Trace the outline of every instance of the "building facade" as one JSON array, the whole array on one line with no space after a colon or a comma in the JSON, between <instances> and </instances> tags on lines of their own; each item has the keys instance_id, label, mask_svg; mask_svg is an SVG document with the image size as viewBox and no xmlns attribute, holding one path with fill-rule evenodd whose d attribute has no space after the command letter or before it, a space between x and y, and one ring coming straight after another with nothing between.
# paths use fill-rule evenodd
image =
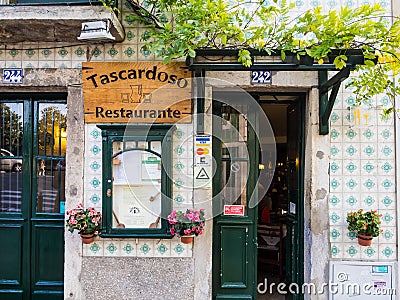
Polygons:
<instances>
[{"instance_id":1,"label":"building facade","mask_svg":"<svg viewBox=\"0 0 400 300\"><path fill-rule=\"evenodd\" d=\"M0 299L165 299L175 297L183 299L279 299L289 293L295 299L347 299L356 292L337 293L329 289L329 284L372 284L372 291L398 289L399 272L398 267L397 141L398 121L395 115L383 120L380 111L393 103L384 95L371 100L375 108L353 107L355 94L341 86L330 117L329 135L320 135L320 72L313 70L272 70L271 82L253 83L250 71L218 71L209 66L201 70L182 62L163 65L162 60L142 48L147 30L129 18L133 11L129 1L118 2L119 13L96 3L80 0L48 3L37 1L0 2L0 67L4 76L0 85L1 125L0 238L2 246L0 264ZM194 208L206 211L205 232L188 245L170 235L166 218L173 209ZM80 204L103 212L103 229L92 244L83 244L77 232L69 233L65 226L66 212ZM382 216L382 234L369 246L360 246L355 235L347 230L346 214L359 209L377 209ZM297 13L323 4L325 10L339 8L341 4L356 7L356 2L296 1ZM298 292L290 283L315 285L317 291L311 294ZM400 15L394 1L378 1L390 15ZM397 299L398 295L378 295L371 292L370 299ZM266 186L258 185L258 174L267 175ZM98 28L84 33L82 23ZM269 62L259 56L255 62ZM278 290L279 282L287 285ZM253 200L263 194L259 202Z\"/></svg>"}]
</instances>

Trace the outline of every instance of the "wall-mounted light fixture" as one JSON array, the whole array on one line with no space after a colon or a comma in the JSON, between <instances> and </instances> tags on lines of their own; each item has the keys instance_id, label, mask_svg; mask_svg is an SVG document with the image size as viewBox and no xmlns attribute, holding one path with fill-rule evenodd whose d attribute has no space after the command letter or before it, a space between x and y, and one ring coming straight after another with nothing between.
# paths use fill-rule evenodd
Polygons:
<instances>
[{"instance_id":1,"label":"wall-mounted light fixture","mask_svg":"<svg viewBox=\"0 0 400 300\"><path fill-rule=\"evenodd\" d=\"M100 20L96 21L90 21L82 23L82 26L80 36L76 39L80 40L87 41L100 41L115 40L115 37L112 36L110 32L110 20Z\"/></svg>"}]
</instances>

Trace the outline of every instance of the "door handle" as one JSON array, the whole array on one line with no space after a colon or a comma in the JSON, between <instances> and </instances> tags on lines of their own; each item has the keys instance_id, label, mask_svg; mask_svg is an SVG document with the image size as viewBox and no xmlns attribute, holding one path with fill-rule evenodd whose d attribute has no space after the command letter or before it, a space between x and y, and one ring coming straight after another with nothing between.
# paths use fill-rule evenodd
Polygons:
<instances>
[{"instance_id":1,"label":"door handle","mask_svg":"<svg viewBox=\"0 0 400 300\"><path fill-rule=\"evenodd\" d=\"M281 214L282 216L286 216L288 213L288 211L283 209L281 209Z\"/></svg>"}]
</instances>

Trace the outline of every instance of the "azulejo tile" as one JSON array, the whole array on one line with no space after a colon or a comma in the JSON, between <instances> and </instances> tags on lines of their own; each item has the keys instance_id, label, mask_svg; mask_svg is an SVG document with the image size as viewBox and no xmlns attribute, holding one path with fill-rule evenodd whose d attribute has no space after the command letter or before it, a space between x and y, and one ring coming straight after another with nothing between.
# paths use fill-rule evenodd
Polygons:
<instances>
[{"instance_id":1,"label":"azulejo tile","mask_svg":"<svg viewBox=\"0 0 400 300\"><path fill-rule=\"evenodd\" d=\"M22 67L25 68L38 68L39 64L38 60L32 61L28 61L24 60L22 64Z\"/></svg>"},{"instance_id":2,"label":"azulejo tile","mask_svg":"<svg viewBox=\"0 0 400 300\"><path fill-rule=\"evenodd\" d=\"M331 176L330 181L330 191L335 193L343 191L342 190L342 185L343 185L342 181L342 177L340 176Z\"/></svg>"},{"instance_id":3,"label":"azulejo tile","mask_svg":"<svg viewBox=\"0 0 400 300\"><path fill-rule=\"evenodd\" d=\"M101 130L99 128L95 127L90 127L89 129L88 127L89 135L89 139L93 141L94 142L100 142L101 140Z\"/></svg>"},{"instance_id":4,"label":"azulejo tile","mask_svg":"<svg viewBox=\"0 0 400 300\"><path fill-rule=\"evenodd\" d=\"M174 195L174 204L175 202L178 206L179 205L183 203L187 201L185 199L182 195L182 193L178 193L177 195Z\"/></svg>"},{"instance_id":5,"label":"azulejo tile","mask_svg":"<svg viewBox=\"0 0 400 300\"><path fill-rule=\"evenodd\" d=\"M378 185L378 189L380 192L387 193L391 193L395 192L395 179L394 177L384 176L380 176L376 177L379 179L377 181Z\"/></svg>"},{"instance_id":6,"label":"azulejo tile","mask_svg":"<svg viewBox=\"0 0 400 300\"><path fill-rule=\"evenodd\" d=\"M393 114L392 114L388 116L386 116L380 115L378 118L378 125L388 126L392 126L394 125L394 121Z\"/></svg>"},{"instance_id":7,"label":"azulejo tile","mask_svg":"<svg viewBox=\"0 0 400 300\"><path fill-rule=\"evenodd\" d=\"M378 141L383 142L388 142L392 141L394 133L393 130L393 128L381 127L380 125L378 132Z\"/></svg>"},{"instance_id":8,"label":"azulejo tile","mask_svg":"<svg viewBox=\"0 0 400 300\"><path fill-rule=\"evenodd\" d=\"M183 143L176 145L174 148L174 156L179 157L179 158L182 157L187 157L187 151L185 145L186 147L185 143Z\"/></svg>"},{"instance_id":9,"label":"azulejo tile","mask_svg":"<svg viewBox=\"0 0 400 300\"><path fill-rule=\"evenodd\" d=\"M94 161L89 161L89 166L90 170L97 173L98 172L102 173L101 172L102 166L101 167L101 162L96 161L98 160L92 160Z\"/></svg>"},{"instance_id":10,"label":"azulejo tile","mask_svg":"<svg viewBox=\"0 0 400 300\"><path fill-rule=\"evenodd\" d=\"M124 56L126 58L133 59L131 58L136 58L137 54L137 45L127 45L122 47L122 56Z\"/></svg>"},{"instance_id":11,"label":"azulejo tile","mask_svg":"<svg viewBox=\"0 0 400 300\"><path fill-rule=\"evenodd\" d=\"M186 130L182 129L184 128L179 127L178 126L176 130L174 130L173 137L178 141L182 141L186 138L187 134Z\"/></svg>"},{"instance_id":12,"label":"azulejo tile","mask_svg":"<svg viewBox=\"0 0 400 300\"><path fill-rule=\"evenodd\" d=\"M185 170L187 167L187 161L184 159L176 159L173 166L173 173L178 175L184 173L186 173Z\"/></svg>"},{"instance_id":13,"label":"azulejo tile","mask_svg":"<svg viewBox=\"0 0 400 300\"><path fill-rule=\"evenodd\" d=\"M343 226L331 226L330 231L330 241L333 243L337 243L341 242L343 238L342 227Z\"/></svg>"},{"instance_id":14,"label":"azulejo tile","mask_svg":"<svg viewBox=\"0 0 400 300\"><path fill-rule=\"evenodd\" d=\"M362 187L362 191L367 192L372 192L376 190L377 184L376 179L375 177L371 177L369 178L363 177Z\"/></svg>"},{"instance_id":15,"label":"azulejo tile","mask_svg":"<svg viewBox=\"0 0 400 300\"><path fill-rule=\"evenodd\" d=\"M386 160L387 161L382 160L384 161L378 161L378 174L381 175L390 175L394 176L395 174L395 170L394 161L390 161Z\"/></svg>"},{"instance_id":16,"label":"azulejo tile","mask_svg":"<svg viewBox=\"0 0 400 300\"><path fill-rule=\"evenodd\" d=\"M361 175L368 176L373 176L377 174L377 161L375 160L361 160Z\"/></svg>"},{"instance_id":17,"label":"azulejo tile","mask_svg":"<svg viewBox=\"0 0 400 300\"><path fill-rule=\"evenodd\" d=\"M333 111L330 118L331 124L333 126L337 126L341 125L341 111L339 111L339 115L337 112Z\"/></svg>"},{"instance_id":18,"label":"azulejo tile","mask_svg":"<svg viewBox=\"0 0 400 300\"><path fill-rule=\"evenodd\" d=\"M330 213L329 219L329 223L332 225L343 225L343 222L345 222L342 212L337 210L331 210Z\"/></svg>"},{"instance_id":19,"label":"azulejo tile","mask_svg":"<svg viewBox=\"0 0 400 300\"><path fill-rule=\"evenodd\" d=\"M396 200L396 194L394 193L386 193L384 194L379 194L379 206L380 208L391 209L395 209L396 203L395 198Z\"/></svg>"},{"instance_id":20,"label":"azulejo tile","mask_svg":"<svg viewBox=\"0 0 400 300\"><path fill-rule=\"evenodd\" d=\"M20 60L6 60L6 68L22 68L22 61Z\"/></svg>"},{"instance_id":21,"label":"azulejo tile","mask_svg":"<svg viewBox=\"0 0 400 300\"><path fill-rule=\"evenodd\" d=\"M371 246L362 246L360 247L361 253L359 254L361 254L360 258L363 259L378 259L379 247L377 242L376 239L374 244L374 241L373 241Z\"/></svg>"},{"instance_id":22,"label":"azulejo tile","mask_svg":"<svg viewBox=\"0 0 400 300\"><path fill-rule=\"evenodd\" d=\"M349 128L346 130L344 129L343 132L343 142L354 142L359 140L360 138L360 130L357 128L356 128L352 127L354 128Z\"/></svg>"},{"instance_id":23,"label":"azulejo tile","mask_svg":"<svg viewBox=\"0 0 400 300\"><path fill-rule=\"evenodd\" d=\"M342 173L341 162L339 161L332 161L330 164L330 170L331 174L336 175L341 175Z\"/></svg>"},{"instance_id":24,"label":"azulejo tile","mask_svg":"<svg viewBox=\"0 0 400 300\"><path fill-rule=\"evenodd\" d=\"M395 244L397 239L396 238L396 227L390 227L382 226L382 229L383 231L378 238L379 243L382 244Z\"/></svg>"},{"instance_id":25,"label":"azulejo tile","mask_svg":"<svg viewBox=\"0 0 400 300\"><path fill-rule=\"evenodd\" d=\"M73 54L73 59L81 58L85 58L86 60L86 49L82 46L78 46L76 47L72 47L71 50Z\"/></svg>"},{"instance_id":26,"label":"azulejo tile","mask_svg":"<svg viewBox=\"0 0 400 300\"><path fill-rule=\"evenodd\" d=\"M101 154L100 156L102 149L101 151L101 146L97 145L99 144L94 144L89 148L90 154L91 154L95 156L97 156L101 157Z\"/></svg>"},{"instance_id":27,"label":"azulejo tile","mask_svg":"<svg viewBox=\"0 0 400 300\"><path fill-rule=\"evenodd\" d=\"M153 240L149 240L143 239L145 240L139 240L139 242L137 245L137 256L140 257L154 257L154 242Z\"/></svg>"},{"instance_id":28,"label":"azulejo tile","mask_svg":"<svg viewBox=\"0 0 400 300\"><path fill-rule=\"evenodd\" d=\"M355 176L360 175L359 161L345 160L343 160L342 164L343 174L343 175L350 176Z\"/></svg>"},{"instance_id":29,"label":"azulejo tile","mask_svg":"<svg viewBox=\"0 0 400 300\"><path fill-rule=\"evenodd\" d=\"M39 63L39 67L42 68L54 68L55 66L55 62L54 60L50 61L48 61L40 60Z\"/></svg>"},{"instance_id":30,"label":"azulejo tile","mask_svg":"<svg viewBox=\"0 0 400 300\"><path fill-rule=\"evenodd\" d=\"M363 194L363 198L362 199L363 203L362 207L365 208L370 209L377 206L377 195L374 193L370 193L368 194Z\"/></svg>"},{"instance_id":31,"label":"azulejo tile","mask_svg":"<svg viewBox=\"0 0 400 300\"><path fill-rule=\"evenodd\" d=\"M129 29L126 33L126 40L131 43L131 42L135 42L136 41L135 38L137 34L137 30L133 28ZM137 46L136 49L137 51Z\"/></svg>"},{"instance_id":32,"label":"azulejo tile","mask_svg":"<svg viewBox=\"0 0 400 300\"><path fill-rule=\"evenodd\" d=\"M359 245L358 244L357 239L356 241L350 244L343 244L343 249L344 253L343 258L346 258L357 259L361 258L361 250Z\"/></svg>"},{"instance_id":33,"label":"azulejo tile","mask_svg":"<svg viewBox=\"0 0 400 300\"><path fill-rule=\"evenodd\" d=\"M333 144L332 142L330 150L331 161L334 161L342 159L342 145L338 143Z\"/></svg>"},{"instance_id":34,"label":"azulejo tile","mask_svg":"<svg viewBox=\"0 0 400 300\"><path fill-rule=\"evenodd\" d=\"M382 213L381 221L383 226L395 226L396 224L395 211L391 210L387 210L381 209L379 211L381 215Z\"/></svg>"},{"instance_id":35,"label":"azulejo tile","mask_svg":"<svg viewBox=\"0 0 400 300\"><path fill-rule=\"evenodd\" d=\"M100 193L96 192L91 192L93 193L88 193L86 198L84 199L88 198L90 203L91 203L91 206L96 205L102 204L101 203L101 198Z\"/></svg>"},{"instance_id":36,"label":"azulejo tile","mask_svg":"<svg viewBox=\"0 0 400 300\"><path fill-rule=\"evenodd\" d=\"M376 130L373 128L369 128L365 129L361 129L361 142L372 143L377 141L377 137Z\"/></svg>"},{"instance_id":37,"label":"azulejo tile","mask_svg":"<svg viewBox=\"0 0 400 300\"><path fill-rule=\"evenodd\" d=\"M121 249L121 253L120 251L121 256L129 256L133 257L137 256L137 248L135 242L133 241L127 240L129 241L124 240L120 242Z\"/></svg>"},{"instance_id":38,"label":"azulejo tile","mask_svg":"<svg viewBox=\"0 0 400 300\"><path fill-rule=\"evenodd\" d=\"M329 203L330 207L334 208L339 209L342 207L342 194L340 193L330 193L329 196Z\"/></svg>"},{"instance_id":39,"label":"azulejo tile","mask_svg":"<svg viewBox=\"0 0 400 300\"><path fill-rule=\"evenodd\" d=\"M157 257L170 257L171 255L171 241L169 240L157 240L159 241L155 241L154 246L155 250L154 251L154 256Z\"/></svg>"},{"instance_id":40,"label":"azulejo tile","mask_svg":"<svg viewBox=\"0 0 400 300\"><path fill-rule=\"evenodd\" d=\"M358 176L343 176L343 192L350 193L355 193L359 191L360 189L360 177Z\"/></svg>"},{"instance_id":41,"label":"azulejo tile","mask_svg":"<svg viewBox=\"0 0 400 300\"><path fill-rule=\"evenodd\" d=\"M72 61L70 60L57 60L56 58L55 63L55 67L58 68L63 69L72 68Z\"/></svg>"},{"instance_id":42,"label":"azulejo tile","mask_svg":"<svg viewBox=\"0 0 400 300\"><path fill-rule=\"evenodd\" d=\"M343 231L343 236L342 238L343 242L348 243L353 243L355 240L357 243L358 236L357 238L357 233L354 231L349 231L346 226L344 230Z\"/></svg>"},{"instance_id":43,"label":"azulejo tile","mask_svg":"<svg viewBox=\"0 0 400 300\"><path fill-rule=\"evenodd\" d=\"M145 45L146 44L139 44L138 47L138 60L141 61L153 61L155 56L151 52Z\"/></svg>"},{"instance_id":44,"label":"azulejo tile","mask_svg":"<svg viewBox=\"0 0 400 300\"><path fill-rule=\"evenodd\" d=\"M392 143L386 143L384 144L380 144L378 154L378 159L384 159L389 160L387 159L393 160L395 156L395 145Z\"/></svg>"},{"instance_id":45,"label":"azulejo tile","mask_svg":"<svg viewBox=\"0 0 400 300\"><path fill-rule=\"evenodd\" d=\"M54 61L55 50L52 45L46 45L48 44L44 45L43 49L38 50L39 60L52 60ZM46 48L47 47L49 48Z\"/></svg>"},{"instance_id":46,"label":"azulejo tile","mask_svg":"<svg viewBox=\"0 0 400 300\"><path fill-rule=\"evenodd\" d=\"M396 244L380 244L379 247L379 259L395 259L396 257Z\"/></svg>"},{"instance_id":47,"label":"azulejo tile","mask_svg":"<svg viewBox=\"0 0 400 300\"><path fill-rule=\"evenodd\" d=\"M13 61L22 60L22 51L17 49L21 48L17 46L15 48L7 50L6 53L6 60L9 61Z\"/></svg>"},{"instance_id":48,"label":"azulejo tile","mask_svg":"<svg viewBox=\"0 0 400 300\"><path fill-rule=\"evenodd\" d=\"M94 243L90 244L83 244L83 256L104 256L104 241L101 240L97 237Z\"/></svg>"},{"instance_id":49,"label":"azulejo tile","mask_svg":"<svg viewBox=\"0 0 400 300\"><path fill-rule=\"evenodd\" d=\"M331 246L330 253L332 258L335 259L343 258L343 245L339 243L332 243Z\"/></svg>"},{"instance_id":50,"label":"azulejo tile","mask_svg":"<svg viewBox=\"0 0 400 300\"><path fill-rule=\"evenodd\" d=\"M343 204L343 209L350 210L355 210L355 208L357 208L359 204L359 198L358 194L354 193L355 194L345 193L347 194L343 194L344 203Z\"/></svg>"},{"instance_id":51,"label":"azulejo tile","mask_svg":"<svg viewBox=\"0 0 400 300\"><path fill-rule=\"evenodd\" d=\"M104 243L104 256L120 256L121 254L121 250L120 241L114 240L105 240Z\"/></svg>"},{"instance_id":52,"label":"azulejo tile","mask_svg":"<svg viewBox=\"0 0 400 300\"><path fill-rule=\"evenodd\" d=\"M371 159L376 157L376 149L375 145L371 144L367 144L363 143L359 145L361 145L361 159Z\"/></svg>"},{"instance_id":53,"label":"azulejo tile","mask_svg":"<svg viewBox=\"0 0 400 300\"><path fill-rule=\"evenodd\" d=\"M351 93L345 93L344 95L345 97L343 105L345 105L342 107L347 109L354 106L356 104L356 100L353 94Z\"/></svg>"},{"instance_id":54,"label":"azulejo tile","mask_svg":"<svg viewBox=\"0 0 400 300\"><path fill-rule=\"evenodd\" d=\"M330 132L330 138L331 142L338 143L340 143L342 140L342 127L336 126L332 126Z\"/></svg>"},{"instance_id":55,"label":"azulejo tile","mask_svg":"<svg viewBox=\"0 0 400 300\"><path fill-rule=\"evenodd\" d=\"M351 144L344 144L343 147L343 159L348 159L355 160L360 159L360 148L359 144L355 143Z\"/></svg>"},{"instance_id":56,"label":"azulejo tile","mask_svg":"<svg viewBox=\"0 0 400 300\"><path fill-rule=\"evenodd\" d=\"M96 189L101 189L102 182L101 181L98 177L94 176L95 177L89 177L88 179L89 187L98 190Z\"/></svg>"},{"instance_id":57,"label":"azulejo tile","mask_svg":"<svg viewBox=\"0 0 400 300\"><path fill-rule=\"evenodd\" d=\"M171 240L171 256L174 257L192 257L192 244L184 244L180 242L180 239L176 238L175 238Z\"/></svg>"}]
</instances>

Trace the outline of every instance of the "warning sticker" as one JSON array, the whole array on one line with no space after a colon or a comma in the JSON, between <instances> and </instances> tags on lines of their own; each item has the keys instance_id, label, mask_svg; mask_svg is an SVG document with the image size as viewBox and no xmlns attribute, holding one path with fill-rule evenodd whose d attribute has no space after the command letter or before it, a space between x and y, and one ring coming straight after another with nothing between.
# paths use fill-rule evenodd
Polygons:
<instances>
[{"instance_id":1,"label":"warning sticker","mask_svg":"<svg viewBox=\"0 0 400 300\"><path fill-rule=\"evenodd\" d=\"M196 179L210 179L210 178L205 169L206 168L201 168L196 177Z\"/></svg>"}]
</instances>

